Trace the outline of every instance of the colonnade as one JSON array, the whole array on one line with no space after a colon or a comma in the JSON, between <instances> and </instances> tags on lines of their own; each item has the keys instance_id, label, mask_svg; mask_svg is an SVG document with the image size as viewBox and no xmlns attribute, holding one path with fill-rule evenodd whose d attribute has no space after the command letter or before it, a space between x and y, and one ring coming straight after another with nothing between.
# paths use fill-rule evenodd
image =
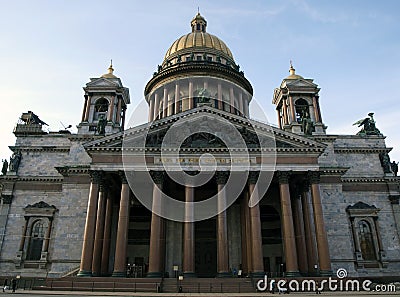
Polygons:
<instances>
[{"instance_id":1,"label":"colonnade","mask_svg":"<svg viewBox=\"0 0 400 297\"><path fill-rule=\"evenodd\" d=\"M169 116L194 108L195 104L195 87L201 88L210 92L210 101L213 105L216 99L216 108L233 113L238 113L247 117L249 116L249 105L251 98L244 90L239 87L235 86L231 83L227 83L223 81L213 81L209 82L206 78L197 80L182 80L172 83L166 84L160 87L155 91L148 95L147 99L149 106L149 121L151 121Z\"/></svg>"},{"instance_id":2,"label":"colonnade","mask_svg":"<svg viewBox=\"0 0 400 297\"><path fill-rule=\"evenodd\" d=\"M331 266L326 232L323 217L319 185L319 172L309 172L307 177L310 187L305 182L298 195L291 193L289 172L276 172L279 187L281 210L281 220L284 252L286 263L286 276L296 276L302 273L314 273L315 265L318 265L320 275L331 275ZM79 276L97 276L106 274L108 270L108 261L110 254L110 244L112 197L107 191L101 172L94 171L90 173L92 178L90 189ZM241 206L242 210L242 257L243 271L256 277L264 275L262 240L262 231L259 203L249 209L248 202L252 194L258 201L258 172L250 172ZM226 193L224 187L228 177L228 172L218 171L215 177L218 192L217 239L217 272L220 277L229 276L228 230L226 212ZM126 273L126 260L128 239L130 190L123 171L121 174L121 194L116 239L115 258L112 276L117 277L124 277ZM151 223L148 277L162 277L165 270L165 254L166 244L165 219L152 212ZM195 277L195 224L192 220L194 213L193 204L187 203L185 210L185 216L186 220L183 224L183 243L182 272L187 277ZM165 176L162 171L150 171L154 182L153 189L153 210L162 209L161 195ZM195 189L188 184L185 188L185 202L193 202ZM309 196L311 196L313 219L311 219Z\"/></svg>"}]
</instances>

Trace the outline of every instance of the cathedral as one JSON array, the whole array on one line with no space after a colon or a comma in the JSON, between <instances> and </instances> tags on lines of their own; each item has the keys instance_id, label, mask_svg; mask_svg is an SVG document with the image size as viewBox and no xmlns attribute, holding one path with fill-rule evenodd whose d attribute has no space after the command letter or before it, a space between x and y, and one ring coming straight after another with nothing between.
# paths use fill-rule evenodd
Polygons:
<instances>
[{"instance_id":1,"label":"cathedral","mask_svg":"<svg viewBox=\"0 0 400 297\"><path fill-rule=\"evenodd\" d=\"M251 118L249 107L252 100L253 88L227 45L219 38L209 33L206 19L199 13L190 21L190 32L178 38L167 50L163 60L145 86L144 92L148 111L148 122L128 128L127 110L130 104L129 90L115 72L111 63L106 74L91 79L84 87L81 122L77 126L77 134L66 130L44 132L45 123L32 111L24 112L14 130L16 141L10 148L13 157L3 165L0 182L0 270L2 275L61 277L71 273L77 277L110 277L171 278L178 275L195 278L246 276L332 276L342 267L351 277L400 275L400 182L395 164L390 163L389 148L371 113L359 123L360 132L355 135L330 135L322 117L323 99L319 97L320 88L313 79L304 78L290 65L288 76L270 93L277 117L277 126Z\"/></svg>"}]
</instances>

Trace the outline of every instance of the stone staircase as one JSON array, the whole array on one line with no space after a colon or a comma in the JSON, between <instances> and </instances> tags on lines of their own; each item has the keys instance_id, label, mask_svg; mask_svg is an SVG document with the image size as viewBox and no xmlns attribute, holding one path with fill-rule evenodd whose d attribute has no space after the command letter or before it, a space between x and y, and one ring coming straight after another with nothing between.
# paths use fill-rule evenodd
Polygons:
<instances>
[{"instance_id":1,"label":"stone staircase","mask_svg":"<svg viewBox=\"0 0 400 297\"><path fill-rule=\"evenodd\" d=\"M247 278L186 278L182 281L172 278L167 278L163 280L161 287L161 291L167 293L175 293L179 292L180 286L183 293L252 293L257 292L253 285L251 279Z\"/></svg>"},{"instance_id":2,"label":"stone staircase","mask_svg":"<svg viewBox=\"0 0 400 297\"><path fill-rule=\"evenodd\" d=\"M161 278L125 278L103 277L65 277L61 278L47 278L44 286L36 287L32 289L48 290L71 291L97 291L112 292L116 291L121 292L159 292L162 280Z\"/></svg>"}]
</instances>

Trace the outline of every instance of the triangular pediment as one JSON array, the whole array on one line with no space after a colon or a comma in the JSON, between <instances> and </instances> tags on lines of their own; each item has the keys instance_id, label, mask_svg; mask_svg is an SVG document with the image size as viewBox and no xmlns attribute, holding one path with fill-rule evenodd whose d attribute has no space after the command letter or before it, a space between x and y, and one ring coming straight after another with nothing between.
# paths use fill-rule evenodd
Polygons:
<instances>
[{"instance_id":1,"label":"triangular pediment","mask_svg":"<svg viewBox=\"0 0 400 297\"><path fill-rule=\"evenodd\" d=\"M86 87L112 87L116 88L120 87L120 84L109 79L105 78L92 78L90 82L86 84Z\"/></svg>"},{"instance_id":2,"label":"triangular pediment","mask_svg":"<svg viewBox=\"0 0 400 297\"><path fill-rule=\"evenodd\" d=\"M313 83L313 80L309 79L291 79L289 80L284 80L282 83L281 87L307 88L317 88L318 86L317 84Z\"/></svg>"},{"instance_id":3,"label":"triangular pediment","mask_svg":"<svg viewBox=\"0 0 400 297\"><path fill-rule=\"evenodd\" d=\"M152 122L133 127L121 132L103 137L85 144L85 149L89 151L101 148L111 148L109 149L121 148L125 138L124 147L131 147L155 149L159 149L165 136L171 139L182 137L181 147L192 149L226 148L225 142L231 143L233 146L245 142L248 148L255 151L261 147L271 147L271 138L274 142L274 149L297 152L303 152L309 150L316 152L322 152L326 145L303 136L284 131L276 127L260 122L252 120L207 106L202 106ZM197 134L193 137L182 138L184 134L189 136ZM212 129L211 133L205 132L208 129ZM231 131L229 126L237 128ZM203 124L207 129L201 129ZM129 145L125 140L129 138ZM222 128L226 125L227 128Z\"/></svg>"}]
</instances>

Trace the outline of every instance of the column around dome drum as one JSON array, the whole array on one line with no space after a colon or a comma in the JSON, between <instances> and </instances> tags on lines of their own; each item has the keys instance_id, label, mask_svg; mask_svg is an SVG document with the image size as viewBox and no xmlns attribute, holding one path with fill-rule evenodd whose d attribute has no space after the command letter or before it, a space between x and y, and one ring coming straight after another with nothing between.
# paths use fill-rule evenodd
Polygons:
<instances>
[{"instance_id":1,"label":"column around dome drum","mask_svg":"<svg viewBox=\"0 0 400 297\"><path fill-rule=\"evenodd\" d=\"M175 107L174 114L175 114L179 113L180 97L180 86L178 82L177 82L175 86Z\"/></svg>"},{"instance_id":2,"label":"column around dome drum","mask_svg":"<svg viewBox=\"0 0 400 297\"><path fill-rule=\"evenodd\" d=\"M153 121L154 111L154 101L153 96L149 96L149 115L148 119L149 121Z\"/></svg>"},{"instance_id":3,"label":"column around dome drum","mask_svg":"<svg viewBox=\"0 0 400 297\"><path fill-rule=\"evenodd\" d=\"M189 99L189 109L193 109L194 106L193 101L193 81L191 80L189 80L189 95L188 93Z\"/></svg>"},{"instance_id":4,"label":"column around dome drum","mask_svg":"<svg viewBox=\"0 0 400 297\"><path fill-rule=\"evenodd\" d=\"M162 118L166 117L167 116L168 104L168 95L167 93L168 91L166 87L164 87L163 92L163 103Z\"/></svg>"},{"instance_id":5,"label":"column around dome drum","mask_svg":"<svg viewBox=\"0 0 400 297\"><path fill-rule=\"evenodd\" d=\"M159 111L159 104L160 106L159 96L158 92L155 92L154 96L155 98L154 97L155 102L154 105L154 109L153 120L157 120L158 119Z\"/></svg>"}]
</instances>

